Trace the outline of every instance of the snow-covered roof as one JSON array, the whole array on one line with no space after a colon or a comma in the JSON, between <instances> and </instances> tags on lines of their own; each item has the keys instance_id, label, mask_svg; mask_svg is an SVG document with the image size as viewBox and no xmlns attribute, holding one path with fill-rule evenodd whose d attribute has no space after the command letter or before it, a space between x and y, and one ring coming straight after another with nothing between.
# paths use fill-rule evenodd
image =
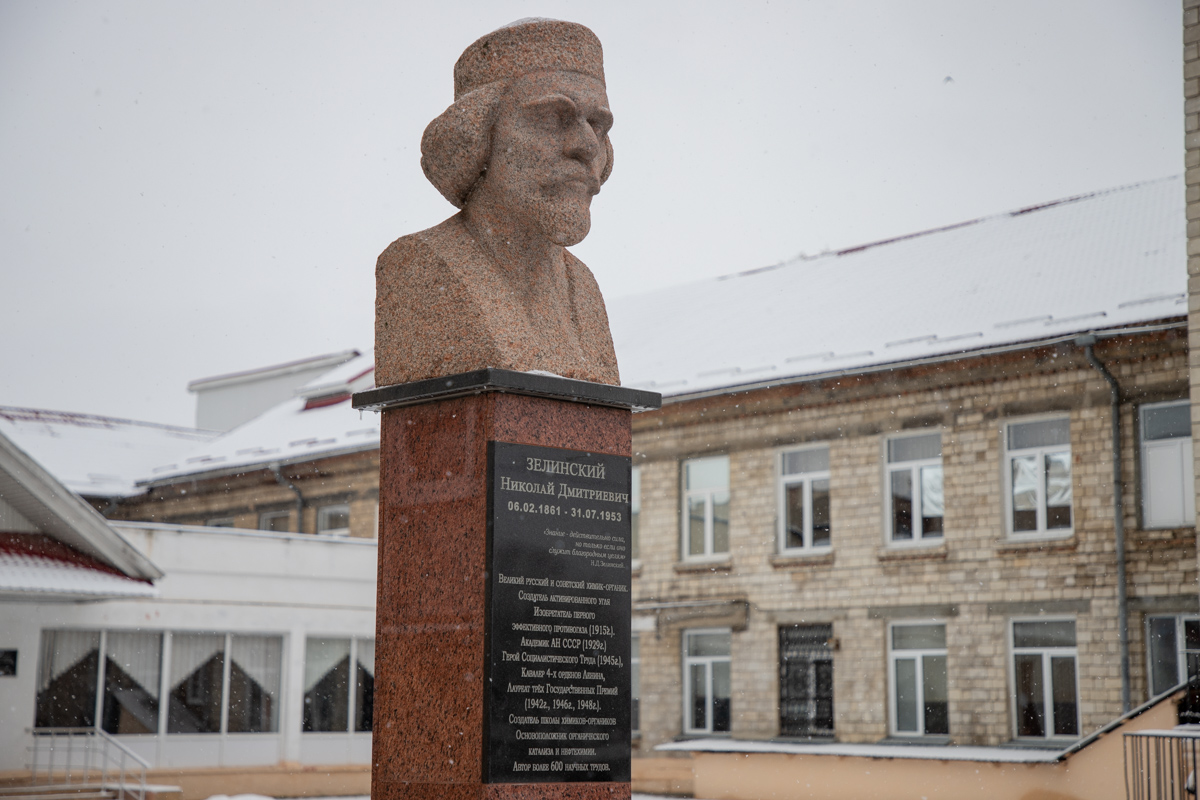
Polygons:
<instances>
[{"instance_id":1,"label":"snow-covered roof","mask_svg":"<svg viewBox=\"0 0 1200 800\"><path fill-rule=\"evenodd\" d=\"M91 506L64 486L47 469L0 432L0 516L7 525L0 533L16 537L21 552L64 557L69 561L113 570L136 580L149 581L161 577L162 573L145 555L134 547ZM45 538L46 547L32 549L30 536Z\"/></svg>"},{"instance_id":2,"label":"snow-covered roof","mask_svg":"<svg viewBox=\"0 0 1200 800\"><path fill-rule=\"evenodd\" d=\"M1052 202L898 238L607 302L609 317L624 384L677 397L852 372L1031 343L1186 316L1187 279L1183 180L1177 176ZM219 474L379 447L379 416L353 411L348 394L371 387L374 354L370 351L338 363L296 391L297 395L223 435L125 422L128 438L157 428L162 447L151 454L134 441L94 453L119 464L121 448L139 452L127 471L94 457L85 471L46 455L53 469L74 479L73 488L111 472L153 485L200 474ZM165 440L190 437L187 447L168 447ZM64 442L63 459L75 458L80 450Z\"/></svg>"},{"instance_id":3,"label":"snow-covered roof","mask_svg":"<svg viewBox=\"0 0 1200 800\"><path fill-rule=\"evenodd\" d=\"M157 596L157 588L148 581L131 578L39 534L0 534L0 597L11 599L59 600L64 601Z\"/></svg>"},{"instance_id":4,"label":"snow-covered roof","mask_svg":"<svg viewBox=\"0 0 1200 800\"><path fill-rule=\"evenodd\" d=\"M176 458L200 444L219 435L214 432L93 415L0 406L0 432L29 454L72 491L84 496L95 497L125 496L138 492L136 482L150 473L153 467Z\"/></svg>"},{"instance_id":5,"label":"snow-covered roof","mask_svg":"<svg viewBox=\"0 0 1200 800\"><path fill-rule=\"evenodd\" d=\"M814 256L802 256L778 265L609 301L607 306L623 383L673 397L870 368L1186 315L1187 294L1185 196L1183 180L1177 176L1052 202L894 239Z\"/></svg>"},{"instance_id":6,"label":"snow-covered roof","mask_svg":"<svg viewBox=\"0 0 1200 800\"><path fill-rule=\"evenodd\" d=\"M338 453L377 449L379 445L379 415L354 411L350 404L351 393L368 389L373 385L373 354L369 352L340 365L297 390L297 396L273 407L254 419L171 460L158 463L143 474L144 483L155 484L198 473L232 473L248 467L303 461Z\"/></svg>"}]
</instances>

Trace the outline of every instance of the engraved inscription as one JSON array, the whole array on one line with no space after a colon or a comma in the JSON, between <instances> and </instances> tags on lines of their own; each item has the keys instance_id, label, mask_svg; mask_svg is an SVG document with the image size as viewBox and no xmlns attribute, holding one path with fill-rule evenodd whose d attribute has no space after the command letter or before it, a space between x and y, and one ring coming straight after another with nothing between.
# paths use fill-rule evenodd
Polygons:
<instances>
[{"instance_id":1,"label":"engraved inscription","mask_svg":"<svg viewBox=\"0 0 1200 800\"><path fill-rule=\"evenodd\" d=\"M628 781L630 749L629 647L630 589L629 458L610 455L496 442L491 444L490 523L489 650L486 777L489 782Z\"/></svg>"}]
</instances>

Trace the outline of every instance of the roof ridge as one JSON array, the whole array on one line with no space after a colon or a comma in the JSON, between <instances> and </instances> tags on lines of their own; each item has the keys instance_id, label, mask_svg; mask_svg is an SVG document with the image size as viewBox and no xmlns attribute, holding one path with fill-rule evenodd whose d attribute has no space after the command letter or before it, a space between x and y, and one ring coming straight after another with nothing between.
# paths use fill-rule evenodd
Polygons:
<instances>
[{"instance_id":1,"label":"roof ridge","mask_svg":"<svg viewBox=\"0 0 1200 800\"><path fill-rule=\"evenodd\" d=\"M62 411L24 407L0 405L0 419L6 419L14 422L21 421L54 421L64 423L80 422L80 423L132 425L187 433L216 434L220 432L205 429L182 426L166 423L152 422L87 413Z\"/></svg>"},{"instance_id":2,"label":"roof ridge","mask_svg":"<svg viewBox=\"0 0 1200 800\"><path fill-rule=\"evenodd\" d=\"M867 242L835 250L827 250L811 255L803 253L775 264L721 275L711 280L721 281L748 276L786 267L800 262L815 261L823 258L849 255L876 247L944 232L1006 217L1010 218L1106 195L1182 178L1182 173L1146 180L1069 196L1007 211L992 213L975 218L919 231Z\"/></svg>"}]
</instances>

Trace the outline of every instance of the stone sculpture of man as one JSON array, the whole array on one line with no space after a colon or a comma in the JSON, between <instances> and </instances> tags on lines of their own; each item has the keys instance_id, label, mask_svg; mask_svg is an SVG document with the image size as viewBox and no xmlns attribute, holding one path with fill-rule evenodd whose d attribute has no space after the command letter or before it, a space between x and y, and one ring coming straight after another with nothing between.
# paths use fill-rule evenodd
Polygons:
<instances>
[{"instance_id":1,"label":"stone sculpture of man","mask_svg":"<svg viewBox=\"0 0 1200 800\"><path fill-rule=\"evenodd\" d=\"M564 248L580 242L590 230L590 202L612 170L613 150L607 134L613 122L605 90L601 42L582 24L530 18L513 23L476 40L460 57L454 68L455 102L426 128L422 142L422 168L432 184L461 212L433 228L398 239L383 252L377 262L376 385L384 386L490 367L527 371L538 370L583 380L617 385L619 377L603 300L591 271Z\"/></svg>"}]
</instances>

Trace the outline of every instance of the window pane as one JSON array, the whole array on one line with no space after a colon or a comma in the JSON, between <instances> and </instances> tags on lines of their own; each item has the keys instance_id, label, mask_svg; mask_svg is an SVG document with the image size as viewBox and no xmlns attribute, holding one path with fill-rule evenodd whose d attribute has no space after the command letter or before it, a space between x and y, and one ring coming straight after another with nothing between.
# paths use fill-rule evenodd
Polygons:
<instances>
[{"instance_id":1,"label":"window pane","mask_svg":"<svg viewBox=\"0 0 1200 800\"><path fill-rule=\"evenodd\" d=\"M232 732L273 732L278 730L282 651L281 637L234 636L231 643L230 694L227 731Z\"/></svg>"},{"instance_id":2,"label":"window pane","mask_svg":"<svg viewBox=\"0 0 1200 800\"><path fill-rule=\"evenodd\" d=\"M1176 640L1176 620L1172 617L1158 617L1149 619L1149 643L1152 695L1158 695L1172 688L1179 682L1177 645Z\"/></svg>"},{"instance_id":3,"label":"window pane","mask_svg":"<svg viewBox=\"0 0 1200 800\"><path fill-rule=\"evenodd\" d=\"M800 548L804 546L803 530L804 520L804 483L792 484L786 488L785 501L786 526L785 543L785 548Z\"/></svg>"},{"instance_id":4,"label":"window pane","mask_svg":"<svg viewBox=\"0 0 1200 800\"><path fill-rule=\"evenodd\" d=\"M635 634L631 638L631 730L636 731L640 729L639 709L640 691L640 637Z\"/></svg>"},{"instance_id":5,"label":"window pane","mask_svg":"<svg viewBox=\"0 0 1200 800\"><path fill-rule=\"evenodd\" d=\"M375 650L375 640L359 640L357 644L357 662L355 697L355 731L368 732L372 730L373 720L374 662Z\"/></svg>"},{"instance_id":6,"label":"window pane","mask_svg":"<svg viewBox=\"0 0 1200 800\"><path fill-rule=\"evenodd\" d=\"M1075 659L1071 657L1051 657L1052 695L1054 718L1054 735L1077 735L1077 703L1075 677Z\"/></svg>"},{"instance_id":7,"label":"window pane","mask_svg":"<svg viewBox=\"0 0 1200 800\"><path fill-rule=\"evenodd\" d=\"M789 452L783 455L783 474L788 475L817 472L825 472L829 470L829 452L827 446Z\"/></svg>"},{"instance_id":8,"label":"window pane","mask_svg":"<svg viewBox=\"0 0 1200 800\"><path fill-rule=\"evenodd\" d=\"M929 466L920 468L922 519L922 532L924 536L940 536L943 531L944 503L943 486L943 468L939 466Z\"/></svg>"},{"instance_id":9,"label":"window pane","mask_svg":"<svg viewBox=\"0 0 1200 800\"><path fill-rule=\"evenodd\" d=\"M220 719L223 700L222 693L225 637L221 635L177 633L172 636L168 707L168 733L215 733L220 731Z\"/></svg>"},{"instance_id":10,"label":"window pane","mask_svg":"<svg viewBox=\"0 0 1200 800\"><path fill-rule=\"evenodd\" d=\"M892 645L894 650L921 649L944 649L946 645L945 626L941 624L930 624L926 625L897 625L892 628Z\"/></svg>"},{"instance_id":11,"label":"window pane","mask_svg":"<svg viewBox=\"0 0 1200 800\"><path fill-rule=\"evenodd\" d=\"M716 661L711 664L713 685L713 717L712 732L728 732L731 728L731 694L730 663L726 661Z\"/></svg>"},{"instance_id":12,"label":"window pane","mask_svg":"<svg viewBox=\"0 0 1200 800\"><path fill-rule=\"evenodd\" d=\"M1041 655L1018 654L1014 656L1016 697L1017 731L1019 736L1032 736L1041 737L1045 735L1042 660Z\"/></svg>"},{"instance_id":13,"label":"window pane","mask_svg":"<svg viewBox=\"0 0 1200 800\"><path fill-rule=\"evenodd\" d=\"M1070 444L1069 418L1058 418L1056 419L1025 423L1013 424L1008 427L1008 448L1012 450L1027 448Z\"/></svg>"},{"instance_id":14,"label":"window pane","mask_svg":"<svg viewBox=\"0 0 1200 800\"><path fill-rule=\"evenodd\" d=\"M731 652L731 635L727 633L713 633L709 634L688 634L687 654L694 657L711 656L729 656Z\"/></svg>"},{"instance_id":15,"label":"window pane","mask_svg":"<svg viewBox=\"0 0 1200 800\"><path fill-rule=\"evenodd\" d=\"M315 732L326 731L345 731L349 730L348 695L350 664L350 639L308 638L306 645L304 704L302 730Z\"/></svg>"},{"instance_id":16,"label":"window pane","mask_svg":"<svg viewBox=\"0 0 1200 800\"><path fill-rule=\"evenodd\" d=\"M702 663L690 665L690 681L692 693L690 726L694 729L707 730L707 665Z\"/></svg>"},{"instance_id":17,"label":"window pane","mask_svg":"<svg viewBox=\"0 0 1200 800\"><path fill-rule=\"evenodd\" d=\"M160 684L162 651L162 635L157 633L123 632L109 632L106 638L106 653L102 729L111 734L135 734L156 733L158 729Z\"/></svg>"},{"instance_id":18,"label":"window pane","mask_svg":"<svg viewBox=\"0 0 1200 800\"><path fill-rule=\"evenodd\" d=\"M99 631L57 631L49 630L42 633L42 648L35 718L35 725L39 727L90 727L94 726L99 659Z\"/></svg>"},{"instance_id":19,"label":"window pane","mask_svg":"<svg viewBox=\"0 0 1200 800\"><path fill-rule=\"evenodd\" d=\"M349 530L349 506L344 504L331 506L327 506L319 509L317 517L317 533L337 533Z\"/></svg>"},{"instance_id":20,"label":"window pane","mask_svg":"<svg viewBox=\"0 0 1200 800\"><path fill-rule=\"evenodd\" d=\"M1047 529L1071 528L1072 497L1070 453L1054 453L1045 455L1047 514Z\"/></svg>"},{"instance_id":21,"label":"window pane","mask_svg":"<svg viewBox=\"0 0 1200 800\"><path fill-rule=\"evenodd\" d=\"M888 460L893 463L937 458L941 458L941 432L924 435L895 438L888 441Z\"/></svg>"},{"instance_id":22,"label":"window pane","mask_svg":"<svg viewBox=\"0 0 1200 800\"><path fill-rule=\"evenodd\" d=\"M1011 460L1012 476L1012 513L1013 531L1037 531L1037 487L1039 480L1037 460L1034 456L1015 457Z\"/></svg>"},{"instance_id":23,"label":"window pane","mask_svg":"<svg viewBox=\"0 0 1200 800\"><path fill-rule=\"evenodd\" d=\"M715 489L727 489L729 485L729 461L728 456L716 456L706 458L692 459L685 462L685 488L690 491L694 490Z\"/></svg>"},{"instance_id":24,"label":"window pane","mask_svg":"<svg viewBox=\"0 0 1200 800\"><path fill-rule=\"evenodd\" d=\"M912 472L908 468L894 471L890 475L891 495L892 537L896 540L909 540L913 538L912 518L913 504Z\"/></svg>"},{"instance_id":25,"label":"window pane","mask_svg":"<svg viewBox=\"0 0 1200 800\"><path fill-rule=\"evenodd\" d=\"M1141 409L1143 430L1143 440L1148 441L1191 436L1190 409L1187 403L1177 404L1146 406Z\"/></svg>"},{"instance_id":26,"label":"window pane","mask_svg":"<svg viewBox=\"0 0 1200 800\"><path fill-rule=\"evenodd\" d=\"M728 491L713 492L712 508L713 518L713 553L725 553L729 551L729 524L730 496Z\"/></svg>"},{"instance_id":27,"label":"window pane","mask_svg":"<svg viewBox=\"0 0 1200 800\"><path fill-rule=\"evenodd\" d=\"M1071 621L1031 621L1013 623L1013 638L1015 647L1072 647L1076 646L1075 631L1075 623Z\"/></svg>"},{"instance_id":28,"label":"window pane","mask_svg":"<svg viewBox=\"0 0 1200 800\"><path fill-rule=\"evenodd\" d=\"M261 514L259 518L259 529L262 530L276 532L290 532L290 520L288 512L273 512Z\"/></svg>"},{"instance_id":29,"label":"window pane","mask_svg":"<svg viewBox=\"0 0 1200 800\"><path fill-rule=\"evenodd\" d=\"M1184 620L1184 638L1185 648L1190 651L1195 650L1200 650L1200 621L1196 620Z\"/></svg>"},{"instance_id":30,"label":"window pane","mask_svg":"<svg viewBox=\"0 0 1200 800\"><path fill-rule=\"evenodd\" d=\"M640 467L633 467L631 474L631 488L630 495L631 509L630 513L631 531L631 558L636 559L640 558L639 537L640 499L641 495L640 484Z\"/></svg>"},{"instance_id":31,"label":"window pane","mask_svg":"<svg viewBox=\"0 0 1200 800\"><path fill-rule=\"evenodd\" d=\"M811 481L812 491L812 543L814 547L829 546L831 539L830 504L830 479L820 479Z\"/></svg>"},{"instance_id":32,"label":"window pane","mask_svg":"<svg viewBox=\"0 0 1200 800\"><path fill-rule=\"evenodd\" d=\"M924 711L925 734L949 734L948 713L948 697L947 660L945 655L929 655L922 658Z\"/></svg>"},{"instance_id":33,"label":"window pane","mask_svg":"<svg viewBox=\"0 0 1200 800\"><path fill-rule=\"evenodd\" d=\"M692 497L688 499L688 555L703 555L705 551L705 497L702 495L698 497Z\"/></svg>"},{"instance_id":34,"label":"window pane","mask_svg":"<svg viewBox=\"0 0 1200 800\"><path fill-rule=\"evenodd\" d=\"M915 659L896 659L895 663L895 675L896 727L897 731L914 733L918 732L917 705L917 690L916 663Z\"/></svg>"}]
</instances>

